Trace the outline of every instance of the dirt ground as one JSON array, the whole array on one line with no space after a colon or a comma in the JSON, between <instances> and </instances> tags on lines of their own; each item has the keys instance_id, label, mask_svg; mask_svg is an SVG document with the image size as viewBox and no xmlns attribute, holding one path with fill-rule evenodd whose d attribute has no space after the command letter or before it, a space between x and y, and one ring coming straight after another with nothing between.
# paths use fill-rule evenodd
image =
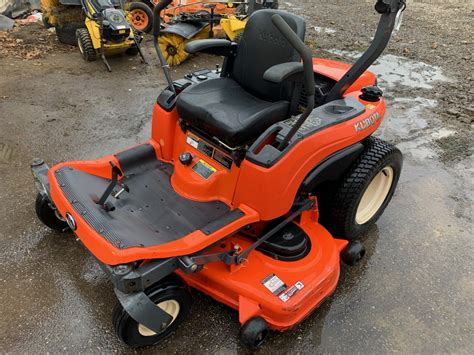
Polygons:
<instances>
[{"instance_id":1,"label":"dirt ground","mask_svg":"<svg viewBox=\"0 0 474 355\"><path fill-rule=\"evenodd\" d=\"M474 115L472 60L474 53L473 13L463 8L409 4L402 28L372 70L379 75L379 82L386 94L388 113L378 135L398 145L405 156L404 170L394 199L376 225L363 239L369 253L360 265L352 268L343 266L339 285L334 295L300 325L283 334L272 334L261 353L471 353L473 346L474 288L473 265L473 190L472 123ZM111 59L112 73L108 73L100 62L85 63L76 48L59 45L51 33L36 25L19 27L7 35L0 34L0 212L0 261L2 270L0 296L0 347L6 353L84 352L129 353L133 352L116 339L111 323L111 312L115 301L112 286L94 259L72 234L60 235L45 228L37 221L34 211L35 189L28 166L34 157L41 157L51 164L65 160L94 158L123 149L146 139L149 135L151 107L164 83L150 41L144 45L150 65L142 65L138 58L120 57ZM368 4L327 5L320 2L297 0L284 3L283 7L304 16L308 22L307 41L317 55L351 61L367 47L378 19ZM135 351L141 353L244 353L238 342L238 318L235 312L200 293L195 293L190 317L176 334L158 347ZM220 59L200 55L175 70L175 78L202 67L213 67Z\"/></svg>"}]
</instances>

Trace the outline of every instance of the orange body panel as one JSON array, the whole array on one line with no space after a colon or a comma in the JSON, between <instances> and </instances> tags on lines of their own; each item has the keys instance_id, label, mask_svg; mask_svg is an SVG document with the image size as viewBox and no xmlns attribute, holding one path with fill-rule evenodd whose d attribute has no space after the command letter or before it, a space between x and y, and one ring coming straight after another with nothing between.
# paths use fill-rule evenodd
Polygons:
<instances>
[{"instance_id":1,"label":"orange body panel","mask_svg":"<svg viewBox=\"0 0 474 355\"><path fill-rule=\"evenodd\" d=\"M153 107L152 122L151 140L160 146L161 152L156 156L160 159L168 162L172 160L173 156L173 150L175 131L178 120L178 115L176 110L169 112L164 111L156 102Z\"/></svg>"},{"instance_id":2,"label":"orange body panel","mask_svg":"<svg viewBox=\"0 0 474 355\"><path fill-rule=\"evenodd\" d=\"M220 165L198 150L186 143L186 136L181 129L177 128L175 138L175 144L174 161L178 161L179 155L187 151L193 155L193 163L187 167L180 164L175 164L175 169L171 180L172 185L176 192L183 196L193 200L202 201L208 201L219 200L229 205L238 206L233 203L233 197L240 170L234 163L230 170ZM204 160L217 171L206 181L192 170L192 166L200 160Z\"/></svg>"},{"instance_id":3,"label":"orange body panel","mask_svg":"<svg viewBox=\"0 0 474 355\"><path fill-rule=\"evenodd\" d=\"M279 217L288 211L293 203L297 191L304 179L312 169L330 155L344 148L360 141L374 132L380 124L381 120L361 131L357 132L354 125L378 113L382 118L385 113L385 105L382 99L376 105L367 104L365 113L360 116L314 134L302 141L292 148L291 154L285 156L271 168L264 168L246 160L242 164L239 178L234 199L234 204L244 203L259 212L262 220L269 220ZM358 97L358 93L354 92L348 95Z\"/></svg>"},{"instance_id":4,"label":"orange body panel","mask_svg":"<svg viewBox=\"0 0 474 355\"><path fill-rule=\"evenodd\" d=\"M326 59L320 58L313 58L313 68L314 72L320 74L336 81L340 80L349 69L350 69L351 65L349 64L333 60ZM357 79L355 83L350 86L345 93L348 93L356 91L360 91L362 87L368 86L375 85L376 81L376 77L375 74L369 71L366 71Z\"/></svg>"},{"instance_id":5,"label":"orange body panel","mask_svg":"<svg viewBox=\"0 0 474 355\"><path fill-rule=\"evenodd\" d=\"M240 167L233 165L231 169L226 168L191 146L186 141L186 135L179 126L177 111L165 112L156 103L153 110L151 139L147 142L153 146L158 159L174 164L175 169L170 182L177 193L192 200L201 201L219 200L229 205L231 209L240 208L246 215L209 236L198 230L178 240L153 247L135 247L123 249L116 248L95 231L74 210L63 194L55 177L55 171L64 166L69 166L87 173L110 179L111 175L109 161L119 164L113 154L94 161L77 161L58 164L48 171L51 188L51 195L58 210L64 217L67 211L75 218L77 226L76 234L87 247L98 259L107 264L114 265L131 262L137 260L163 258L185 255L197 252L227 236L246 225L260 221L267 221L282 216L290 209L301 182L316 165L332 154L371 135L380 124L381 118L359 131L354 127L376 113L382 118L385 112L385 105L382 99L377 104L361 102L366 105L366 112L360 116L318 132L298 143L271 168L264 168L244 159ZM194 161L203 160L217 171L207 180L203 179L192 170L192 164L188 167L174 163L185 150L194 156ZM315 59L315 71L336 79L345 72L347 65L327 60ZM367 73L352 87L374 84L375 77L371 73ZM358 98L359 92L355 91L347 94Z\"/></svg>"}]
</instances>

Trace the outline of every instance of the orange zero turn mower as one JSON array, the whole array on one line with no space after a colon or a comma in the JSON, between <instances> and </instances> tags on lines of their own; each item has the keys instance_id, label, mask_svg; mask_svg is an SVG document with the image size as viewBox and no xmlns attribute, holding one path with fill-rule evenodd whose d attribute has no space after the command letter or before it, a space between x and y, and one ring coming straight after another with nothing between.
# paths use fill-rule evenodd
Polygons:
<instances>
[{"instance_id":1,"label":"orange zero turn mower","mask_svg":"<svg viewBox=\"0 0 474 355\"><path fill-rule=\"evenodd\" d=\"M299 323L336 289L340 272L340 260L354 266L364 255L364 246L356 239L376 222L391 199L401 172L402 156L399 150L390 144L372 136L383 120L386 108L382 93L373 74L367 70L385 48L405 6L404 0L378 0L375 7L381 18L372 45L353 65L313 57L304 43L305 21L290 13L269 9L257 11L251 15L239 44L221 38L194 41L185 48L191 53L203 52L225 57L222 70L200 70L174 82L158 45L161 12L171 1L163 0L154 9L154 43L168 82L154 105L150 139L142 144L96 160L63 162L50 168L38 158L31 167L39 189L36 204L37 216L49 227L59 231L72 231L101 263L111 278L118 301L112 320L118 337L132 347L158 344L183 322L191 309L192 292L195 288L238 311L241 328L240 337L243 344L252 349L260 348L270 330L283 331Z\"/></svg>"}]
</instances>

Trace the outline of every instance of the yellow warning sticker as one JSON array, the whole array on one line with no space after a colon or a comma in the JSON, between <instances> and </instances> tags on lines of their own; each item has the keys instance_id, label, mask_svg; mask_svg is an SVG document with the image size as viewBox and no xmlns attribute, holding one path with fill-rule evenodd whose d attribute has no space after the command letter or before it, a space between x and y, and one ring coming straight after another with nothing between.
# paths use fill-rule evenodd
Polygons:
<instances>
[{"instance_id":1,"label":"yellow warning sticker","mask_svg":"<svg viewBox=\"0 0 474 355\"><path fill-rule=\"evenodd\" d=\"M207 179L214 173L218 170L203 160L201 158L192 168L192 170L202 177L202 178Z\"/></svg>"},{"instance_id":2,"label":"yellow warning sticker","mask_svg":"<svg viewBox=\"0 0 474 355\"><path fill-rule=\"evenodd\" d=\"M216 169L205 161L201 159L200 162L208 168L214 172L215 172L218 170Z\"/></svg>"}]
</instances>

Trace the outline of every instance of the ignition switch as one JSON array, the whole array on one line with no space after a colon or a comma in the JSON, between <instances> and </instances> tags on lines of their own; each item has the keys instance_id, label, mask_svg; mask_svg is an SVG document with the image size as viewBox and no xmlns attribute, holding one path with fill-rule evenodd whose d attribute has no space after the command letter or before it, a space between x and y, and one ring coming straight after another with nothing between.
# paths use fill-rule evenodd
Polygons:
<instances>
[{"instance_id":1,"label":"ignition switch","mask_svg":"<svg viewBox=\"0 0 474 355\"><path fill-rule=\"evenodd\" d=\"M189 166L191 163L193 159L193 157L190 152L185 152L179 156L179 161L185 166Z\"/></svg>"}]
</instances>

